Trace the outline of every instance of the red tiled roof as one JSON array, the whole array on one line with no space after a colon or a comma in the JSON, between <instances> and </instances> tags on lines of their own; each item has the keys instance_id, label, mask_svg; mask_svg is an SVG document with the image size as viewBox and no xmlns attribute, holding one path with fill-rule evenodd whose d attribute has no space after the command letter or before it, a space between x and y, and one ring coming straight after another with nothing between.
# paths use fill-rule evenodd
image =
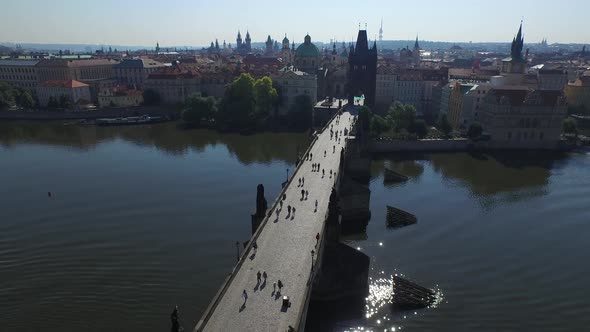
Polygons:
<instances>
[{"instance_id":1,"label":"red tiled roof","mask_svg":"<svg viewBox=\"0 0 590 332\"><path fill-rule=\"evenodd\" d=\"M71 88L88 87L88 85L84 83L74 80L51 80L49 81L44 81L39 84L39 86L46 87L52 87Z\"/></svg>"}]
</instances>

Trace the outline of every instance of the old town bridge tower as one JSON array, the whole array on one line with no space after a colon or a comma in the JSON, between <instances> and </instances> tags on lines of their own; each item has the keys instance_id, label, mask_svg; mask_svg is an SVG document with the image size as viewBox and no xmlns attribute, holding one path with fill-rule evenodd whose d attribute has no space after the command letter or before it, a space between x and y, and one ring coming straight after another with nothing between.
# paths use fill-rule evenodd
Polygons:
<instances>
[{"instance_id":1,"label":"old town bridge tower","mask_svg":"<svg viewBox=\"0 0 590 332\"><path fill-rule=\"evenodd\" d=\"M348 60L349 65L348 74L348 83L347 81L349 103L352 104L354 97L364 95L366 105L373 109L375 103L376 85L377 59L377 46L375 41L371 49L369 50L367 34L367 30L359 30L357 39L356 46L351 45Z\"/></svg>"}]
</instances>

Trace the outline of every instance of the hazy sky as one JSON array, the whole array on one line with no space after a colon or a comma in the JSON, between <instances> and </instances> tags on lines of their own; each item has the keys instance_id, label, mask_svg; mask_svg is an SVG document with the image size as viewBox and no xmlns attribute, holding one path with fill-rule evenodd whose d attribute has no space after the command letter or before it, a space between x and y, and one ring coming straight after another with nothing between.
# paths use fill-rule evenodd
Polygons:
<instances>
[{"instance_id":1,"label":"hazy sky","mask_svg":"<svg viewBox=\"0 0 590 332\"><path fill-rule=\"evenodd\" d=\"M370 39L377 37L381 18L384 23L384 40L413 39L417 33L422 40L467 42L472 41L510 41L516 32L520 20L524 17L525 42L539 42L544 36L551 42L590 43L590 23L587 19L590 8L590 0L566 0L556 1L540 0L448 1L432 0L361 0L357 1L307 0L285 1L255 0L246 1L208 0L2 0L0 15L0 42L67 43L119 45L154 45L158 40L161 46L172 45L207 45L217 37L221 43L224 39L234 45L238 28L244 34L248 29L254 41L264 41L269 33L272 38L281 40L286 32L291 41L301 42L308 31L313 40L328 41L332 38L348 41L356 37L359 22L367 25Z\"/></svg>"}]
</instances>

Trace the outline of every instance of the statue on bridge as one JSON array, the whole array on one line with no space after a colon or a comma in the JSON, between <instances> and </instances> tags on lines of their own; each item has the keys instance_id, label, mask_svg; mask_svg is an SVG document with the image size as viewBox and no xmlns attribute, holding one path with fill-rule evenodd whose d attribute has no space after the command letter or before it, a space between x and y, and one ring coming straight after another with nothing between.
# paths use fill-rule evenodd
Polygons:
<instances>
[{"instance_id":1,"label":"statue on bridge","mask_svg":"<svg viewBox=\"0 0 590 332\"><path fill-rule=\"evenodd\" d=\"M257 187L256 206L256 213L255 211L256 216L262 216L266 214L267 208L267 200L265 199L264 192L264 188L263 184L259 184Z\"/></svg>"},{"instance_id":2,"label":"statue on bridge","mask_svg":"<svg viewBox=\"0 0 590 332\"><path fill-rule=\"evenodd\" d=\"M182 331L182 328L180 327L178 313L178 306L175 306L173 311L170 316L171 324L172 324L171 331L172 332L178 332Z\"/></svg>"}]
</instances>

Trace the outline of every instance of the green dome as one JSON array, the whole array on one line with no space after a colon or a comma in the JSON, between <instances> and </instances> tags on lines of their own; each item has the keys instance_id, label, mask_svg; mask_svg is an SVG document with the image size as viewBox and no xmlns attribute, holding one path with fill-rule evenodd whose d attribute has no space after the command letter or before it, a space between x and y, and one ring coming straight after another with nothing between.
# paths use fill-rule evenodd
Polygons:
<instances>
[{"instance_id":1,"label":"green dome","mask_svg":"<svg viewBox=\"0 0 590 332\"><path fill-rule=\"evenodd\" d=\"M297 47L295 54L296 57L318 57L320 56L320 52L318 48L312 43L311 42L311 38L308 34L307 36L306 34L304 43Z\"/></svg>"}]
</instances>

